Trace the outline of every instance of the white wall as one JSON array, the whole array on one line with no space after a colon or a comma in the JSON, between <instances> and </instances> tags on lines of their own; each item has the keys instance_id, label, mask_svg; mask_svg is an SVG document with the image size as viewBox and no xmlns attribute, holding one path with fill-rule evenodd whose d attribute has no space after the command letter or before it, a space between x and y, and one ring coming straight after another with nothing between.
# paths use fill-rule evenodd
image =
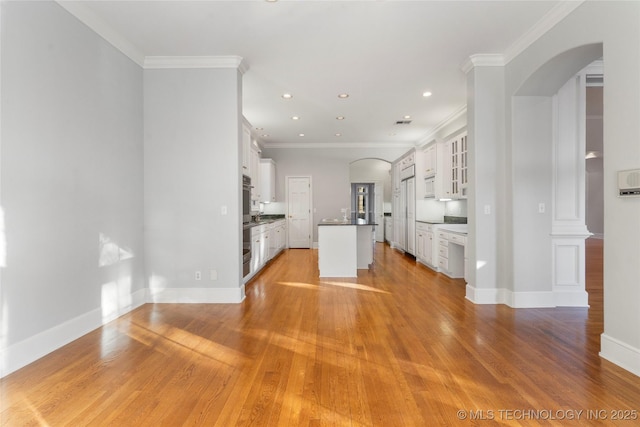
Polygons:
<instances>
[{"instance_id":1,"label":"white wall","mask_svg":"<svg viewBox=\"0 0 640 427\"><path fill-rule=\"evenodd\" d=\"M377 181L383 183L383 203L391 204L392 199L391 194L391 162L384 160L367 158L356 160L350 164L350 182L355 183L372 183Z\"/></svg>"},{"instance_id":2,"label":"white wall","mask_svg":"<svg viewBox=\"0 0 640 427\"><path fill-rule=\"evenodd\" d=\"M5 221L6 265L2 270L0 332L1 375L8 373L97 327L144 300L143 258L143 222L142 69L53 2L2 2L2 64L1 203Z\"/></svg>"},{"instance_id":3,"label":"white wall","mask_svg":"<svg viewBox=\"0 0 640 427\"><path fill-rule=\"evenodd\" d=\"M511 186L513 204L512 211L512 246L513 262L512 275L504 285L514 293L529 292L552 292L551 267L551 258L549 254L551 247L551 196L553 171L552 164L552 97L519 96L514 98L512 105L512 133ZM544 213L539 213L539 203L544 203L547 208Z\"/></svg>"},{"instance_id":4,"label":"white wall","mask_svg":"<svg viewBox=\"0 0 640 427\"><path fill-rule=\"evenodd\" d=\"M152 300L159 302L240 302L244 297L241 268L241 138L241 75L236 68L217 69L160 69L144 70L145 132L145 186L144 191L146 268ZM201 271L202 279L196 281L195 272ZM211 269L217 273L217 279L211 279Z\"/></svg>"},{"instance_id":5,"label":"white wall","mask_svg":"<svg viewBox=\"0 0 640 427\"><path fill-rule=\"evenodd\" d=\"M317 223L324 218L334 218L342 216L341 208L350 207L350 182L349 167L351 162L364 158L376 158L388 161L393 161L407 151L406 147L396 148L284 148L263 148L262 156L266 158L273 158L277 165L276 184L278 194L286 196L285 187L285 176L312 176L313 203L314 211L312 221L314 225L313 241L317 243Z\"/></svg>"}]
</instances>

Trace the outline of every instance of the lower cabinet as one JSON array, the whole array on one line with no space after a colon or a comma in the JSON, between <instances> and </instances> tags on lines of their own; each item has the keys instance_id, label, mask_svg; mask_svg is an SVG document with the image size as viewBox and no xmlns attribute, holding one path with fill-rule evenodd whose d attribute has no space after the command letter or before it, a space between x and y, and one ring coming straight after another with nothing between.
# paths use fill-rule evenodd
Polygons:
<instances>
[{"instance_id":1,"label":"lower cabinet","mask_svg":"<svg viewBox=\"0 0 640 427\"><path fill-rule=\"evenodd\" d=\"M466 261L465 256L466 237L460 234L439 230L437 231L438 247L438 269L449 277L456 278L465 278L465 265Z\"/></svg>"},{"instance_id":2,"label":"lower cabinet","mask_svg":"<svg viewBox=\"0 0 640 427\"><path fill-rule=\"evenodd\" d=\"M245 283L254 275L264 267L267 263L281 252L286 246L286 221L283 219L268 224L256 225L251 230L251 256L250 273L244 279Z\"/></svg>"},{"instance_id":3,"label":"lower cabinet","mask_svg":"<svg viewBox=\"0 0 640 427\"><path fill-rule=\"evenodd\" d=\"M433 227L431 224L420 222L416 222L416 259L420 262L432 268L437 266L437 262L434 262L433 255L434 236Z\"/></svg>"}]
</instances>

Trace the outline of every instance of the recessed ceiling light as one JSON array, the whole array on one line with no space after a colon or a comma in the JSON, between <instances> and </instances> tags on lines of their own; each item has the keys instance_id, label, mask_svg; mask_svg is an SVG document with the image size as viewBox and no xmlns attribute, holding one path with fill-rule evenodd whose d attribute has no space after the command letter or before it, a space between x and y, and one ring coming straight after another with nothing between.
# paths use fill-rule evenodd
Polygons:
<instances>
[{"instance_id":1,"label":"recessed ceiling light","mask_svg":"<svg viewBox=\"0 0 640 427\"><path fill-rule=\"evenodd\" d=\"M256 127L255 129L259 131L264 130L264 128L260 127Z\"/></svg>"},{"instance_id":2,"label":"recessed ceiling light","mask_svg":"<svg viewBox=\"0 0 640 427\"><path fill-rule=\"evenodd\" d=\"M337 116L336 119L339 120L343 120L346 118L343 116Z\"/></svg>"},{"instance_id":3,"label":"recessed ceiling light","mask_svg":"<svg viewBox=\"0 0 640 427\"><path fill-rule=\"evenodd\" d=\"M290 99L294 96L292 94L288 93L284 93L282 96L282 98L286 99Z\"/></svg>"},{"instance_id":4,"label":"recessed ceiling light","mask_svg":"<svg viewBox=\"0 0 640 427\"><path fill-rule=\"evenodd\" d=\"M261 136L267 138L265 137L269 137L269 134L262 134Z\"/></svg>"},{"instance_id":5,"label":"recessed ceiling light","mask_svg":"<svg viewBox=\"0 0 640 427\"><path fill-rule=\"evenodd\" d=\"M338 98L343 99L345 99L349 97L349 94L345 93L342 93L338 95Z\"/></svg>"},{"instance_id":6,"label":"recessed ceiling light","mask_svg":"<svg viewBox=\"0 0 640 427\"><path fill-rule=\"evenodd\" d=\"M405 114L404 119L409 119L412 117L410 115L406 115Z\"/></svg>"},{"instance_id":7,"label":"recessed ceiling light","mask_svg":"<svg viewBox=\"0 0 640 427\"><path fill-rule=\"evenodd\" d=\"M423 92L422 96L424 97L428 97L432 96L432 92L428 91L424 91L426 92Z\"/></svg>"},{"instance_id":8,"label":"recessed ceiling light","mask_svg":"<svg viewBox=\"0 0 640 427\"><path fill-rule=\"evenodd\" d=\"M299 116L292 116L292 118L291 116L292 120L299 120Z\"/></svg>"},{"instance_id":9,"label":"recessed ceiling light","mask_svg":"<svg viewBox=\"0 0 640 427\"><path fill-rule=\"evenodd\" d=\"M339 133L336 133L335 136L337 137L339 137L343 134Z\"/></svg>"},{"instance_id":10,"label":"recessed ceiling light","mask_svg":"<svg viewBox=\"0 0 640 427\"><path fill-rule=\"evenodd\" d=\"M299 135L300 137L304 137L306 135L304 133L300 133Z\"/></svg>"}]
</instances>

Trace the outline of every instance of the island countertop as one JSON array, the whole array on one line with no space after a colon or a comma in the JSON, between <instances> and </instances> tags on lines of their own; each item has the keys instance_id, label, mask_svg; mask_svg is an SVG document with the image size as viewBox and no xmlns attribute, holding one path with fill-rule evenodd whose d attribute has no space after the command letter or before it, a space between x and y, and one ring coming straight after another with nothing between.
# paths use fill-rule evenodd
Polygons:
<instances>
[{"instance_id":1,"label":"island countertop","mask_svg":"<svg viewBox=\"0 0 640 427\"><path fill-rule=\"evenodd\" d=\"M341 220L332 220L328 221L323 221L318 223L317 225L320 226L376 226L379 224L375 223L363 223L359 222L356 220L349 220L345 221Z\"/></svg>"}]
</instances>

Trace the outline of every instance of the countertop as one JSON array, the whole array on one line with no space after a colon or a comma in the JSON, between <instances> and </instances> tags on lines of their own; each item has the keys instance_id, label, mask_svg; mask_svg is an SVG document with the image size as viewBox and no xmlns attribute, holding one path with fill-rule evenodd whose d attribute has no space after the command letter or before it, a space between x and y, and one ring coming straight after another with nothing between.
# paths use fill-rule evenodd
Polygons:
<instances>
[{"instance_id":1,"label":"countertop","mask_svg":"<svg viewBox=\"0 0 640 427\"><path fill-rule=\"evenodd\" d=\"M468 224L438 224L437 227L440 230L444 230L450 232L458 233L463 234L467 234L468 232Z\"/></svg>"},{"instance_id":2,"label":"countertop","mask_svg":"<svg viewBox=\"0 0 640 427\"><path fill-rule=\"evenodd\" d=\"M261 221L252 221L247 223L243 223L243 228L250 228L261 225L270 224L285 219L284 215L282 216L276 216L264 217L259 220Z\"/></svg>"},{"instance_id":3,"label":"countertop","mask_svg":"<svg viewBox=\"0 0 640 427\"><path fill-rule=\"evenodd\" d=\"M318 226L371 226L375 226L378 224L376 223L358 223L357 220L349 220L345 221L341 220L337 219L339 220L333 220L325 221L323 220L322 222L318 223Z\"/></svg>"}]
</instances>

